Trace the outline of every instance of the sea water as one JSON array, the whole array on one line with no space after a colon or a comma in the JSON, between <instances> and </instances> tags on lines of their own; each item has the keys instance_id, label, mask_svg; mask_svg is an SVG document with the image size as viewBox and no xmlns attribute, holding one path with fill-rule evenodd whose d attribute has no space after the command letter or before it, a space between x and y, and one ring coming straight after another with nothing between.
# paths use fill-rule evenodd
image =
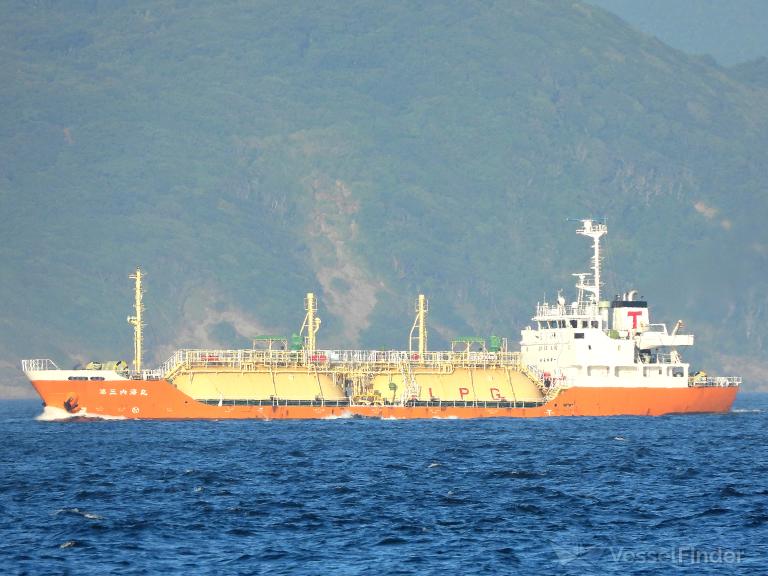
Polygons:
<instances>
[{"instance_id":1,"label":"sea water","mask_svg":"<svg viewBox=\"0 0 768 576\"><path fill-rule=\"evenodd\" d=\"M351 418L315 421L42 421L39 401L0 402L0 574L337 574L641 574L766 573L768 569L768 396L741 393L731 414L688 416L401 421Z\"/></svg>"}]
</instances>

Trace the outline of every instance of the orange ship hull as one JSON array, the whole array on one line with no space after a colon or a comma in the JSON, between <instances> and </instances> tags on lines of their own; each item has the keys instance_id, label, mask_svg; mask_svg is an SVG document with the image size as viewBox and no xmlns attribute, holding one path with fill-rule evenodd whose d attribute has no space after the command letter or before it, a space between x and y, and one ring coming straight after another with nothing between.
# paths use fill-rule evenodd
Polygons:
<instances>
[{"instance_id":1,"label":"orange ship hull","mask_svg":"<svg viewBox=\"0 0 768 576\"><path fill-rule=\"evenodd\" d=\"M318 419L351 416L404 419L573 416L658 415L680 413L716 413L729 411L739 387L690 387L680 388L604 387L600 388L576 387L566 389L545 404L525 407L503 407L447 404L425 406L299 405L240 403L235 405L225 400L219 406L197 401L178 390L166 380L121 380L101 382L39 380L31 382L46 405L65 410L75 416L110 417L142 419Z\"/></svg>"}]
</instances>

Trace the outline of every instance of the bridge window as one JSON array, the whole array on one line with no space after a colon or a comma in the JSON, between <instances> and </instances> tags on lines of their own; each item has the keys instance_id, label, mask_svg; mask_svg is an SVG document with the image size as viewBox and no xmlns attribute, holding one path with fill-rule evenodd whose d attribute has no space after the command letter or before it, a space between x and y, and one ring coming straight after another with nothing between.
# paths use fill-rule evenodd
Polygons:
<instances>
[{"instance_id":1,"label":"bridge window","mask_svg":"<svg viewBox=\"0 0 768 576\"><path fill-rule=\"evenodd\" d=\"M643 369L643 376L645 377L649 377L653 376L660 375L662 374L662 370L659 368L655 367L645 366Z\"/></svg>"}]
</instances>

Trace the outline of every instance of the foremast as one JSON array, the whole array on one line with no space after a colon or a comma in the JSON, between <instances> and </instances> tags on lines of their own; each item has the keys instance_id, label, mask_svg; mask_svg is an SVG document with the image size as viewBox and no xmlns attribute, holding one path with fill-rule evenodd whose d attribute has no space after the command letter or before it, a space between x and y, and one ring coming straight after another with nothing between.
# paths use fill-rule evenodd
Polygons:
<instances>
[{"instance_id":1,"label":"foremast","mask_svg":"<svg viewBox=\"0 0 768 576\"><path fill-rule=\"evenodd\" d=\"M135 301L134 308L135 314L127 318L128 323L134 326L134 359L133 364L135 372L140 373L142 369L143 345L143 328L144 324L142 318L144 309L143 304L143 291L142 282L143 274L140 267L137 267L135 273L128 277L135 280Z\"/></svg>"}]
</instances>

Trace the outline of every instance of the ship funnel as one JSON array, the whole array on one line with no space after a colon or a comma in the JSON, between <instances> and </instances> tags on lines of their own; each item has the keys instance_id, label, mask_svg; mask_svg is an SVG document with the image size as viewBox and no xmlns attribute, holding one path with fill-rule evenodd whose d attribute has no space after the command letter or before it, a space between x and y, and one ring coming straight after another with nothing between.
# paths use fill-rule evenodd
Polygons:
<instances>
[{"instance_id":1,"label":"ship funnel","mask_svg":"<svg viewBox=\"0 0 768 576\"><path fill-rule=\"evenodd\" d=\"M633 289L621 295L621 299L616 298L610 305L612 310L612 329L625 334L636 334L647 331L650 325L650 320L648 306L646 301L637 299L638 291Z\"/></svg>"}]
</instances>

